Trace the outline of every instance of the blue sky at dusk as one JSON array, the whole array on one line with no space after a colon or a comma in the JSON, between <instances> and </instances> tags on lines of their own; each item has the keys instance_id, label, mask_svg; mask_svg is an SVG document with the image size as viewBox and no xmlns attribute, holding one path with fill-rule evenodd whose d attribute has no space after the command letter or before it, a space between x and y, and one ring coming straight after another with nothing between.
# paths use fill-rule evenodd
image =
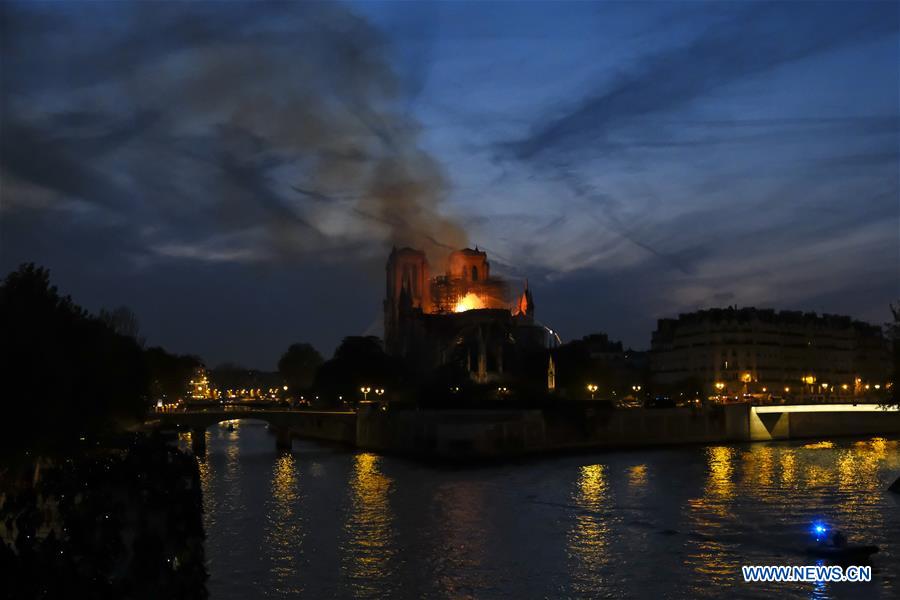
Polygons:
<instances>
[{"instance_id":1,"label":"blue sky at dusk","mask_svg":"<svg viewBox=\"0 0 900 600\"><path fill-rule=\"evenodd\" d=\"M10 2L0 5L0 90L0 266L6 273L27 260L46 265L58 287L90 310L126 304L136 311L149 344L201 355L211 366L227 360L270 370L289 343L308 340L328 355L343 335L380 334L385 262L391 244L424 246L435 263L450 246L476 245L487 250L495 271L533 287L538 319L570 339L601 330L635 348L647 348L656 319L699 308L733 304L847 314L876 323L888 320L888 304L900 298L900 52L900 9L895 2L660 2L250 3L240 2Z\"/></svg>"}]
</instances>

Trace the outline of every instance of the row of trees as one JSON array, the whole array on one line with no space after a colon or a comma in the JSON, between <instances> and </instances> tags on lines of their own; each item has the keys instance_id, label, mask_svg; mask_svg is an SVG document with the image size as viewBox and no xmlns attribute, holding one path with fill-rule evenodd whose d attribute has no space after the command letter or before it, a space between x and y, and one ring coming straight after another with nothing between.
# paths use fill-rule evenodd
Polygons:
<instances>
[{"instance_id":1,"label":"row of trees","mask_svg":"<svg viewBox=\"0 0 900 600\"><path fill-rule=\"evenodd\" d=\"M15 451L35 449L48 450L73 444L88 444L98 437L118 430L143 418L150 394L180 394L192 371L201 362L196 357L172 355L160 348L144 349L138 338L135 317L126 309L90 314L52 286L47 269L27 264L7 276L0 287L0 357L6 423L10 424L3 433L2 444Z\"/></svg>"},{"instance_id":2,"label":"row of trees","mask_svg":"<svg viewBox=\"0 0 900 600\"><path fill-rule=\"evenodd\" d=\"M893 320L886 324L885 328L888 339L891 345L892 359L893 366L892 371L892 379L893 385L888 403L891 406L895 406L900 407L900 301L896 305L891 304L890 309L892 314Z\"/></svg>"}]
</instances>

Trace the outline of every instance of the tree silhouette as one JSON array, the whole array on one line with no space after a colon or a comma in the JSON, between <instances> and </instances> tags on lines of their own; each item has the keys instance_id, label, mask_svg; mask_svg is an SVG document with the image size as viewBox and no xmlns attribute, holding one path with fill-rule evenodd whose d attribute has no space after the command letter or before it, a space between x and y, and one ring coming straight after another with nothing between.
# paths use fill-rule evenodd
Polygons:
<instances>
[{"instance_id":1,"label":"tree silhouette","mask_svg":"<svg viewBox=\"0 0 900 600\"><path fill-rule=\"evenodd\" d=\"M135 339L142 347L144 344L144 340L140 335L139 321L135 313L129 308L125 306L121 306L112 310L105 309L101 309L99 313L98 318L106 324L111 329L117 333Z\"/></svg>"},{"instance_id":2,"label":"tree silhouette","mask_svg":"<svg viewBox=\"0 0 900 600\"><path fill-rule=\"evenodd\" d=\"M160 347L152 347L143 352L149 374L151 399L164 399L168 401L173 401L186 396L188 389L188 383L193 375L196 368L203 364L200 358L192 355L178 355L172 354Z\"/></svg>"},{"instance_id":3,"label":"tree silhouette","mask_svg":"<svg viewBox=\"0 0 900 600\"><path fill-rule=\"evenodd\" d=\"M320 393L320 404L334 404L338 402L338 397L342 395L345 401L360 399L359 387L384 388L394 392L403 384L404 372L402 362L398 359L385 354L380 338L373 336L351 336L345 338L335 352L334 357L321 365L316 374L315 387Z\"/></svg>"},{"instance_id":4,"label":"tree silhouette","mask_svg":"<svg viewBox=\"0 0 900 600\"><path fill-rule=\"evenodd\" d=\"M292 394L310 387L314 380L316 372L323 361L322 357L314 347L306 343L296 343L291 345L278 361L278 370L288 386Z\"/></svg>"},{"instance_id":5,"label":"tree silhouette","mask_svg":"<svg viewBox=\"0 0 900 600\"><path fill-rule=\"evenodd\" d=\"M900 385L900 300L896 305L892 304L889 307L891 311L893 318L891 322L887 323L885 327L890 345L892 363L892 367L890 396L886 403L890 406L896 406L900 407L900 391L897 390Z\"/></svg>"},{"instance_id":6,"label":"tree silhouette","mask_svg":"<svg viewBox=\"0 0 900 600\"><path fill-rule=\"evenodd\" d=\"M17 424L4 432L3 441L18 451L37 446L57 446L104 433L123 423L139 419L146 410L147 371L141 348L134 338L119 334L98 318L92 316L50 285L49 271L33 264L26 264L7 276L0 287L0 363L3 369L3 399L7 422Z\"/></svg>"}]
</instances>

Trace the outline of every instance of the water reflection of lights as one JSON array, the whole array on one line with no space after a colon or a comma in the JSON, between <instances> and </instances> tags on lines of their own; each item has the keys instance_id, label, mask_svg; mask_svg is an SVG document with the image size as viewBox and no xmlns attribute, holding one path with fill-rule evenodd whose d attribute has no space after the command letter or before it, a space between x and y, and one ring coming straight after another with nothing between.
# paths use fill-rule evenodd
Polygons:
<instances>
[{"instance_id":1,"label":"water reflection of lights","mask_svg":"<svg viewBox=\"0 0 900 600\"><path fill-rule=\"evenodd\" d=\"M604 585L603 566L611 560L608 551L610 529L609 500L607 492L607 481L606 466L598 464L581 466L572 496L573 502L579 508L573 527L569 530L568 541L569 554L574 560L572 572L573 582L573 590L578 594L597 594Z\"/></svg>"},{"instance_id":2,"label":"water reflection of lights","mask_svg":"<svg viewBox=\"0 0 900 600\"><path fill-rule=\"evenodd\" d=\"M803 446L806 449L830 449L834 448L834 443L830 441L819 441L821 442L810 443Z\"/></svg>"},{"instance_id":3,"label":"water reflection of lights","mask_svg":"<svg viewBox=\"0 0 900 600\"><path fill-rule=\"evenodd\" d=\"M735 449L731 447L719 446L707 448L707 478L703 496L689 502L692 530L697 536L689 541L688 554L685 563L698 574L697 580L710 584L720 584L733 578L738 566L737 559L729 555L727 548L718 538L730 519L733 519L731 506L735 499L734 464L737 458ZM694 596L701 596L702 589L696 588Z\"/></svg>"},{"instance_id":4,"label":"water reflection of lights","mask_svg":"<svg viewBox=\"0 0 900 600\"><path fill-rule=\"evenodd\" d=\"M897 453L899 442L877 437L869 440L855 442L851 448L842 449L837 456L837 470L838 488L845 498L837 507L836 514L845 522L853 522L854 526L865 525L872 527L883 527L883 521L877 510L878 496L859 492L872 489L883 489L884 485L880 478L880 474L884 461Z\"/></svg>"},{"instance_id":5,"label":"water reflection of lights","mask_svg":"<svg viewBox=\"0 0 900 600\"><path fill-rule=\"evenodd\" d=\"M630 468L628 472L629 484L635 487L644 487L647 483L647 465L643 464L641 465L636 465Z\"/></svg>"},{"instance_id":6,"label":"water reflection of lights","mask_svg":"<svg viewBox=\"0 0 900 600\"><path fill-rule=\"evenodd\" d=\"M706 489L706 495L722 499L729 499L733 496L734 484L732 478L734 469L733 464L735 450L730 447L712 447L707 450L707 455L709 474Z\"/></svg>"},{"instance_id":7,"label":"water reflection of lights","mask_svg":"<svg viewBox=\"0 0 900 600\"><path fill-rule=\"evenodd\" d=\"M393 543L392 515L389 500L391 480L380 471L381 458L372 453L359 453L354 456L354 463L350 480L351 512L344 525L346 543L343 554L344 565L343 570L350 579L353 596L370 595L382 590L391 573L389 567L396 550Z\"/></svg>"},{"instance_id":8,"label":"water reflection of lights","mask_svg":"<svg viewBox=\"0 0 900 600\"><path fill-rule=\"evenodd\" d=\"M304 580L297 580L295 576L298 569L297 558L302 552L302 545L305 532L302 514L295 514L299 497L298 486L298 472L293 455L284 453L279 455L274 466L272 478L272 507L267 512L266 548L270 558L270 570L277 594L294 595L302 593L303 589L298 584Z\"/></svg>"},{"instance_id":9,"label":"water reflection of lights","mask_svg":"<svg viewBox=\"0 0 900 600\"><path fill-rule=\"evenodd\" d=\"M764 445L753 445L750 452L743 454L744 472L753 479L753 484L763 489L771 487L773 481L775 464L774 459L775 450L773 447Z\"/></svg>"},{"instance_id":10,"label":"water reflection of lights","mask_svg":"<svg viewBox=\"0 0 900 600\"><path fill-rule=\"evenodd\" d=\"M804 475L805 483L807 488L824 487L830 487L833 475L833 471L827 468L817 464L811 464L807 466Z\"/></svg>"},{"instance_id":11,"label":"water reflection of lights","mask_svg":"<svg viewBox=\"0 0 900 600\"><path fill-rule=\"evenodd\" d=\"M261 547L269 520L292 494L300 495L288 512L307 536L296 552L300 564L283 587L296 586L312 598L367 596L496 597L507 591L514 597L632 597L646 590L647 597L703 599L765 597L811 598L896 597L898 568L889 552L874 559L881 571L870 587L836 584L828 586L746 585L740 579L740 565L784 560L784 564L808 564L809 558L797 552L772 553L809 542L809 526L817 517L846 532L853 543L874 543L888 549L899 532L894 498L883 490L900 473L900 446L893 439L839 440L832 449L807 450L802 443L788 442L610 455L608 465L571 466L571 457L552 463L516 465L515 477L475 469L446 471L408 467L391 459L333 453L296 453L291 461L276 458L272 438L257 427L244 426L239 443L244 467L240 484L225 481L226 446L236 443L214 426L207 459L199 459L206 507L217 500L221 505L205 514L212 597L221 589L234 589L237 571L241 580L277 587L271 557L277 553ZM771 488L761 490L755 470L772 458ZM234 487L242 489L246 509L231 509ZM389 516L380 523L371 521L382 510ZM663 526L678 533L661 535ZM241 597L253 597L253 587Z\"/></svg>"},{"instance_id":12,"label":"water reflection of lights","mask_svg":"<svg viewBox=\"0 0 900 600\"><path fill-rule=\"evenodd\" d=\"M218 499L218 495L213 493L212 486L215 479L216 473L211 467L208 456L203 456L197 459L198 469L203 499L204 517L204 526L208 528L213 524L214 516L216 513L216 504ZM187 447L190 447L190 434L187 434L188 438L186 442Z\"/></svg>"},{"instance_id":13,"label":"water reflection of lights","mask_svg":"<svg viewBox=\"0 0 900 600\"><path fill-rule=\"evenodd\" d=\"M779 460L780 466L780 474L782 483L787 486L792 486L796 480L796 454L794 450L786 447L781 453Z\"/></svg>"}]
</instances>

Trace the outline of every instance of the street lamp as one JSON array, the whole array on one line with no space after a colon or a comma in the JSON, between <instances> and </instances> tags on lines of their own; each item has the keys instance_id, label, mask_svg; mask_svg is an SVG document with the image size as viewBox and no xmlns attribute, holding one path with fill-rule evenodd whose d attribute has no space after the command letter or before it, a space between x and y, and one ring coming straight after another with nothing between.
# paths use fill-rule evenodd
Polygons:
<instances>
[{"instance_id":1,"label":"street lamp","mask_svg":"<svg viewBox=\"0 0 900 600\"><path fill-rule=\"evenodd\" d=\"M588 384L587 387L588 390L591 394L591 399L593 400L595 396L594 395L597 390L598 390L598 386L595 384Z\"/></svg>"},{"instance_id":2,"label":"street lamp","mask_svg":"<svg viewBox=\"0 0 900 600\"><path fill-rule=\"evenodd\" d=\"M360 391L364 394L364 401L367 401L367 394L371 391L371 387L367 386L360 387Z\"/></svg>"},{"instance_id":3,"label":"street lamp","mask_svg":"<svg viewBox=\"0 0 900 600\"><path fill-rule=\"evenodd\" d=\"M378 396L382 396L385 392L386 391L382 388L378 388L374 390L375 392Z\"/></svg>"}]
</instances>

